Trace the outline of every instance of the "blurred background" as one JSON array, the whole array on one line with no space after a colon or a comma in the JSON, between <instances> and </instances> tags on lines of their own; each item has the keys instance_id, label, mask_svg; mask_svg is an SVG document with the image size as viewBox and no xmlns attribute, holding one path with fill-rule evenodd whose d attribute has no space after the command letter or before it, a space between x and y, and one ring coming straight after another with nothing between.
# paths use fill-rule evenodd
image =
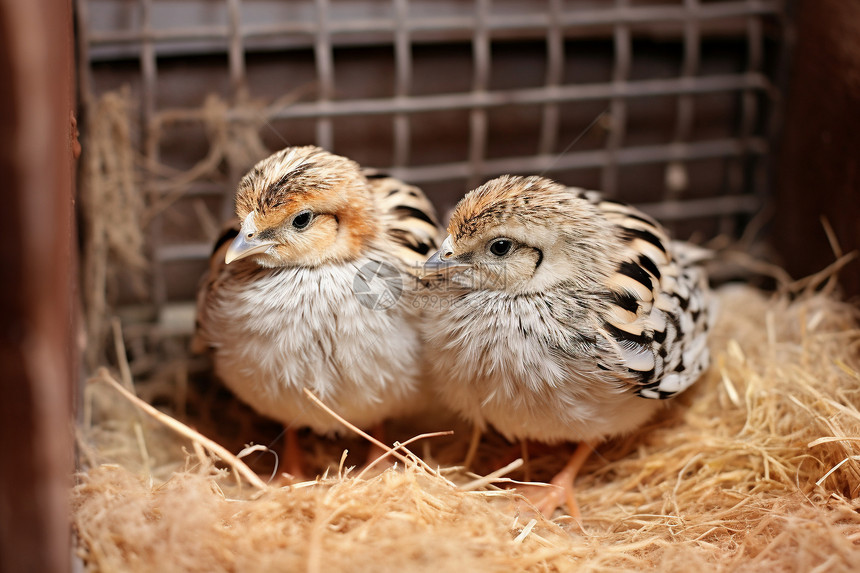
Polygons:
<instances>
[{"instance_id":1,"label":"blurred background","mask_svg":"<svg viewBox=\"0 0 860 573\"><path fill-rule=\"evenodd\" d=\"M196 287L221 223L231 215L235 183L254 162L287 145L316 144L424 187L443 215L465 191L501 173L543 174L569 185L593 188L635 204L662 220L678 237L703 243L718 237L785 267L795 279L821 270L860 245L860 0L261 0L1 0L0 5L0 125L6 220L2 242L4 330L0 357L6 371L0 403L0 439L5 459L0 468L0 570L63 570L67 544L63 499L71 465L68 415L75 383L117 357L112 336L121 329L135 379L175 381L189 373L186 338L192 331ZM860 264L852 262L839 275L846 297L860 294Z\"/></svg>"}]
</instances>

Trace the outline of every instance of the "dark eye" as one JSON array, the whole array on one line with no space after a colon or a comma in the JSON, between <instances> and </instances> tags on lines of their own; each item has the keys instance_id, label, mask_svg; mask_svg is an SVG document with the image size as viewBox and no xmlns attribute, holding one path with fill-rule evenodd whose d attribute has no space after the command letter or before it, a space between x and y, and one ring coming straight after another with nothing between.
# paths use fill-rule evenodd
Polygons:
<instances>
[{"instance_id":1,"label":"dark eye","mask_svg":"<svg viewBox=\"0 0 860 573\"><path fill-rule=\"evenodd\" d=\"M489 246L489 249L492 254L500 257L504 256L509 253L513 245L512 240L503 238L492 240Z\"/></svg>"},{"instance_id":2,"label":"dark eye","mask_svg":"<svg viewBox=\"0 0 860 573\"><path fill-rule=\"evenodd\" d=\"M306 228L310 223L312 219L312 212L307 210L301 212L294 217L292 221L292 226L298 230L302 230Z\"/></svg>"}]
</instances>

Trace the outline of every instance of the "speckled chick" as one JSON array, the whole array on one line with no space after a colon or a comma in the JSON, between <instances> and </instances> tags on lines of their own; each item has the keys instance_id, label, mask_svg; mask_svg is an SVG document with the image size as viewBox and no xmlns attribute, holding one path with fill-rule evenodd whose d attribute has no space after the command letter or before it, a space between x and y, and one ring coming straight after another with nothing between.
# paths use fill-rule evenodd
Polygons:
<instances>
[{"instance_id":1,"label":"speckled chick","mask_svg":"<svg viewBox=\"0 0 860 573\"><path fill-rule=\"evenodd\" d=\"M421 341L417 329L417 310L398 289L399 283L438 246L439 230L432 206L419 189L382 174L360 168L355 162L312 146L287 148L258 163L239 183L236 199L237 224L216 243L209 272L198 296L198 327L194 347L211 350L216 375L240 398L256 410L293 428L309 427L320 434L343 431L339 423L303 395L304 387L360 428L372 426L389 417L400 416L419 406Z\"/></svg>"},{"instance_id":2,"label":"speckled chick","mask_svg":"<svg viewBox=\"0 0 860 573\"><path fill-rule=\"evenodd\" d=\"M428 280L434 279L444 304L423 323L434 370L434 384L445 404L481 428L489 424L510 440L534 440L544 442L576 441L590 446L609 437L630 432L650 419L666 400L692 385L708 365L709 293L705 274L698 261L708 255L706 250L669 239L664 229L652 218L630 206L604 198L597 192L567 187L545 178L502 176L465 195L453 211L446 238L438 252L427 262Z\"/></svg>"}]
</instances>

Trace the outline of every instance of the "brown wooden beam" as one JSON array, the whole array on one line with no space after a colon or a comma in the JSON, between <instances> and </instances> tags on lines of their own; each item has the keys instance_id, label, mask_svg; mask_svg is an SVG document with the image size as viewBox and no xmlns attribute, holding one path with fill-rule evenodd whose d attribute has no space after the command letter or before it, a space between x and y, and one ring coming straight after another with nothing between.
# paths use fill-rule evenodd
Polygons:
<instances>
[{"instance_id":1,"label":"brown wooden beam","mask_svg":"<svg viewBox=\"0 0 860 573\"><path fill-rule=\"evenodd\" d=\"M68 495L73 465L71 403L75 357L72 341L74 277L72 111L72 14L69 0L0 0L0 170L2 218L0 225L0 459L0 571L60 572L70 570Z\"/></svg>"},{"instance_id":2,"label":"brown wooden beam","mask_svg":"<svg viewBox=\"0 0 860 573\"><path fill-rule=\"evenodd\" d=\"M797 277L814 273L833 261L834 256L819 218L825 217L832 225L843 251L860 250L860 2L853 0L798 0L796 17L796 42L792 74L789 85L785 124L775 177L776 213L771 240L788 272ZM840 275L840 281L849 296L860 295L860 262L854 261Z\"/></svg>"}]
</instances>

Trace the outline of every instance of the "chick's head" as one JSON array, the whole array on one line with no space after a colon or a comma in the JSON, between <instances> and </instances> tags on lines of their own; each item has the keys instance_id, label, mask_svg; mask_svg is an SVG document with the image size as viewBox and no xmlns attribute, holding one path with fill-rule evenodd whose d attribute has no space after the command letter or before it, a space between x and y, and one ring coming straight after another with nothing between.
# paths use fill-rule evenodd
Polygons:
<instances>
[{"instance_id":1,"label":"chick's head","mask_svg":"<svg viewBox=\"0 0 860 573\"><path fill-rule=\"evenodd\" d=\"M264 267L293 266L316 266L327 263L353 260L359 256L376 235L378 226L373 202L366 180L356 163L313 146L286 148L261 161L243 177L239 184L236 199L236 213L242 222L240 232L227 251L226 262L248 257Z\"/></svg>"},{"instance_id":2,"label":"chick's head","mask_svg":"<svg viewBox=\"0 0 860 573\"><path fill-rule=\"evenodd\" d=\"M454 282L466 288L500 290L516 293L540 292L557 284L566 283L578 288L587 289L600 282L600 278L609 275L613 268L611 252L618 241L609 224L596 207L561 184L542 177L501 176L466 194L454 209L448 228L449 235L443 242L439 251L428 262L428 266L447 267L456 271Z\"/></svg>"}]
</instances>

